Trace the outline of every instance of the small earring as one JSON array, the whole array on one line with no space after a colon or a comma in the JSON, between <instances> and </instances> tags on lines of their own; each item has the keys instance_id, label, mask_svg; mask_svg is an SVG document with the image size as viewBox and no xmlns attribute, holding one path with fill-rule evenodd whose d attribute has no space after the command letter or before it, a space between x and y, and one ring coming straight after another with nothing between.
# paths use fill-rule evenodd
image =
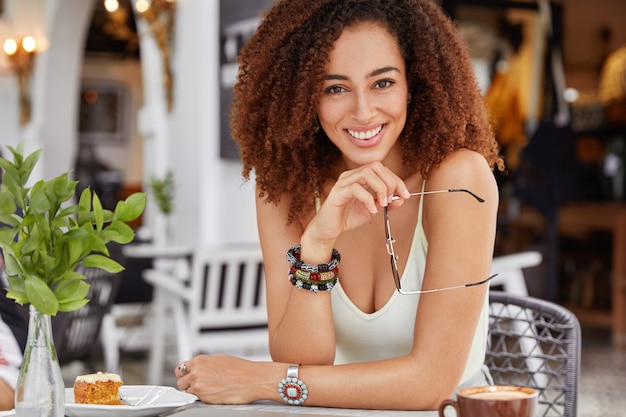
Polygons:
<instances>
[{"instance_id":1,"label":"small earring","mask_svg":"<svg viewBox=\"0 0 626 417\"><path fill-rule=\"evenodd\" d=\"M412 96L410 92L408 95L407 105L408 104L410 104L412 99Z\"/></svg>"},{"instance_id":2,"label":"small earring","mask_svg":"<svg viewBox=\"0 0 626 417\"><path fill-rule=\"evenodd\" d=\"M314 124L314 132L316 135L319 131L320 127L319 120L315 120L317 121Z\"/></svg>"}]
</instances>

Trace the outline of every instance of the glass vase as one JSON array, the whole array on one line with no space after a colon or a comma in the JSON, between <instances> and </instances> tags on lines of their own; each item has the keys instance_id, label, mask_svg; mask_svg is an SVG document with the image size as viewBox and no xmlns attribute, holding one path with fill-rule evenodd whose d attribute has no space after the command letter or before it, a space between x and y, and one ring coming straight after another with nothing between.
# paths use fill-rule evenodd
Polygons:
<instances>
[{"instance_id":1,"label":"glass vase","mask_svg":"<svg viewBox=\"0 0 626 417\"><path fill-rule=\"evenodd\" d=\"M64 382L53 339L51 317L38 311L31 305L29 309L29 319L28 336L15 393L15 412L17 417L63 417L65 410L65 393Z\"/></svg>"}]
</instances>

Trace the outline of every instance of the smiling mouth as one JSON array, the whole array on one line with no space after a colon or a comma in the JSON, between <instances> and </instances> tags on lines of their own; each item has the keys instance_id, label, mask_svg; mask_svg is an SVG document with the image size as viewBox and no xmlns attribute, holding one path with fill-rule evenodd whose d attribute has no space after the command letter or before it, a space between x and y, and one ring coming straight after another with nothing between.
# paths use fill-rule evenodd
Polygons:
<instances>
[{"instance_id":1,"label":"smiling mouth","mask_svg":"<svg viewBox=\"0 0 626 417\"><path fill-rule=\"evenodd\" d=\"M348 134L356 139L367 140L372 138L382 131L383 125L379 125L378 127L367 131L357 131L349 129L347 129Z\"/></svg>"}]
</instances>

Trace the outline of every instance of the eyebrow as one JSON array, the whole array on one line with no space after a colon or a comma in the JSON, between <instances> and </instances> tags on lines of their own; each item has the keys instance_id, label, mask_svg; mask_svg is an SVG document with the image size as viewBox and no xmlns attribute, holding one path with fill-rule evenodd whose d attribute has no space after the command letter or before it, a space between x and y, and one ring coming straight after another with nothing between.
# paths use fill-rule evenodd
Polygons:
<instances>
[{"instance_id":1,"label":"eyebrow","mask_svg":"<svg viewBox=\"0 0 626 417\"><path fill-rule=\"evenodd\" d=\"M369 73L366 77L367 78L380 75L389 72L394 71L399 73L400 72L398 68L392 66L382 67L383 68L376 69ZM347 80L350 78L344 75L334 74L329 74L324 77L325 80Z\"/></svg>"}]
</instances>

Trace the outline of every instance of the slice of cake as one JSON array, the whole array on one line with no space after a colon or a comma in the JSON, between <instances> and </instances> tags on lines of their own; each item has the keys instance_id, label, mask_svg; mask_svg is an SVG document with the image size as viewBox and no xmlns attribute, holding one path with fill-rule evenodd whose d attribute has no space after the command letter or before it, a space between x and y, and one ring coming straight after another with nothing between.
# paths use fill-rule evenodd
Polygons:
<instances>
[{"instance_id":1,"label":"slice of cake","mask_svg":"<svg viewBox=\"0 0 626 417\"><path fill-rule=\"evenodd\" d=\"M121 405L121 401L119 395L119 388L123 383L119 375L111 373L105 373L99 372L97 373L77 376L74 385L74 403L79 404Z\"/></svg>"}]
</instances>

